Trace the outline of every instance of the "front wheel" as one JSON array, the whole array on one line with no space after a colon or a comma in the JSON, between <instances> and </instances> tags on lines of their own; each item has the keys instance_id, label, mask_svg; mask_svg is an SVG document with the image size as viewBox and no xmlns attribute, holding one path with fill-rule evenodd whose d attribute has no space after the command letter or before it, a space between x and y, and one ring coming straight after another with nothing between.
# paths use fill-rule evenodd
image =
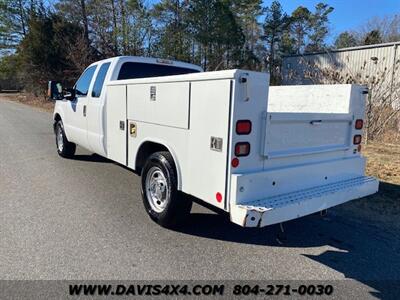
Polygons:
<instances>
[{"instance_id":1,"label":"front wheel","mask_svg":"<svg viewBox=\"0 0 400 300\"><path fill-rule=\"evenodd\" d=\"M147 212L151 218L161 226L171 228L176 226L183 222L185 218L189 215L192 206L192 202L180 192L177 189L177 178L175 164L171 155L169 152L156 152L149 157L141 173L141 180L142 186L141 191L144 205Z\"/></svg>"},{"instance_id":2,"label":"front wheel","mask_svg":"<svg viewBox=\"0 0 400 300\"><path fill-rule=\"evenodd\" d=\"M56 141L57 151L59 155L65 158L70 158L74 156L76 148L76 144L69 142L65 134L64 128L61 120L59 120L56 124L55 129Z\"/></svg>"}]
</instances>

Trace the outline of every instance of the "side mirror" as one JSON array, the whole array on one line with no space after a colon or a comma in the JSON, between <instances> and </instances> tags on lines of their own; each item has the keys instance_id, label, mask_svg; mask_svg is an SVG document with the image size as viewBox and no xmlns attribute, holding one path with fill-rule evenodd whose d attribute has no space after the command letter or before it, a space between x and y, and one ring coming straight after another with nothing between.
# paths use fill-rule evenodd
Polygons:
<instances>
[{"instance_id":1,"label":"side mirror","mask_svg":"<svg viewBox=\"0 0 400 300\"><path fill-rule=\"evenodd\" d=\"M75 89L71 88L68 88L66 89L65 90L64 98L67 100L72 101L76 98L76 93Z\"/></svg>"},{"instance_id":2,"label":"side mirror","mask_svg":"<svg viewBox=\"0 0 400 300\"><path fill-rule=\"evenodd\" d=\"M50 101L61 100L64 98L63 95L62 86L60 82L56 81L49 81L48 84L48 98Z\"/></svg>"}]
</instances>

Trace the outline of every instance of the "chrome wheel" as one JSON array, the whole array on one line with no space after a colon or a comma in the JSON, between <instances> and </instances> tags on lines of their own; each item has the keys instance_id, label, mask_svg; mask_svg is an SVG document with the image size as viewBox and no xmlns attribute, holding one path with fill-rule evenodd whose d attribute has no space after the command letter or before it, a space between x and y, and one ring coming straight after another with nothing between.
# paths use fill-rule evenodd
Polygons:
<instances>
[{"instance_id":1,"label":"chrome wheel","mask_svg":"<svg viewBox=\"0 0 400 300\"><path fill-rule=\"evenodd\" d=\"M58 151L61 152L63 151L64 143L63 139L63 135L61 126L58 126L57 128L56 139Z\"/></svg>"},{"instance_id":2,"label":"chrome wheel","mask_svg":"<svg viewBox=\"0 0 400 300\"><path fill-rule=\"evenodd\" d=\"M147 198L152 209L158 213L161 213L166 207L168 203L170 193L166 178L164 174L160 168L153 166L148 172L146 178L145 184L146 194Z\"/></svg>"}]
</instances>

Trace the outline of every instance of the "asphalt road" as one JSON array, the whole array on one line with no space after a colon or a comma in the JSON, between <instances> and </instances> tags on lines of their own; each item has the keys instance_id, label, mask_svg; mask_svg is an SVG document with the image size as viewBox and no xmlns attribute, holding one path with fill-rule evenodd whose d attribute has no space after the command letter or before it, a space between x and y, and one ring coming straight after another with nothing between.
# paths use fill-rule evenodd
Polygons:
<instances>
[{"instance_id":1,"label":"asphalt road","mask_svg":"<svg viewBox=\"0 0 400 300\"><path fill-rule=\"evenodd\" d=\"M373 225L364 223L354 218L346 218L334 212L325 217L315 215L284 223L285 233L278 236L279 225L260 229L244 229L231 223L224 218L196 205L187 226L176 231L163 229L151 221L143 209L140 193L140 178L131 171L79 148L74 160L62 159L57 155L52 127L51 114L20 104L1 100L0 105L0 279L236 279L338 279L351 278L361 285L382 293L379 285L369 280L400 279L400 242L391 233Z\"/></svg>"}]
</instances>

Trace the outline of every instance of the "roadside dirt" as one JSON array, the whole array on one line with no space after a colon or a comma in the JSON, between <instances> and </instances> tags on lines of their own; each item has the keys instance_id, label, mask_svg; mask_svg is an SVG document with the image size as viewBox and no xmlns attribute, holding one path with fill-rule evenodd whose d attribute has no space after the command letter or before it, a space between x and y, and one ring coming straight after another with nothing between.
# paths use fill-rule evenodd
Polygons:
<instances>
[{"instance_id":1,"label":"roadside dirt","mask_svg":"<svg viewBox=\"0 0 400 300\"><path fill-rule=\"evenodd\" d=\"M40 109L46 111L50 112L53 111L54 105L54 103L50 101L45 100L43 97L36 97L32 95L20 93L0 93L0 99L3 99L17 102L32 106Z\"/></svg>"}]
</instances>

